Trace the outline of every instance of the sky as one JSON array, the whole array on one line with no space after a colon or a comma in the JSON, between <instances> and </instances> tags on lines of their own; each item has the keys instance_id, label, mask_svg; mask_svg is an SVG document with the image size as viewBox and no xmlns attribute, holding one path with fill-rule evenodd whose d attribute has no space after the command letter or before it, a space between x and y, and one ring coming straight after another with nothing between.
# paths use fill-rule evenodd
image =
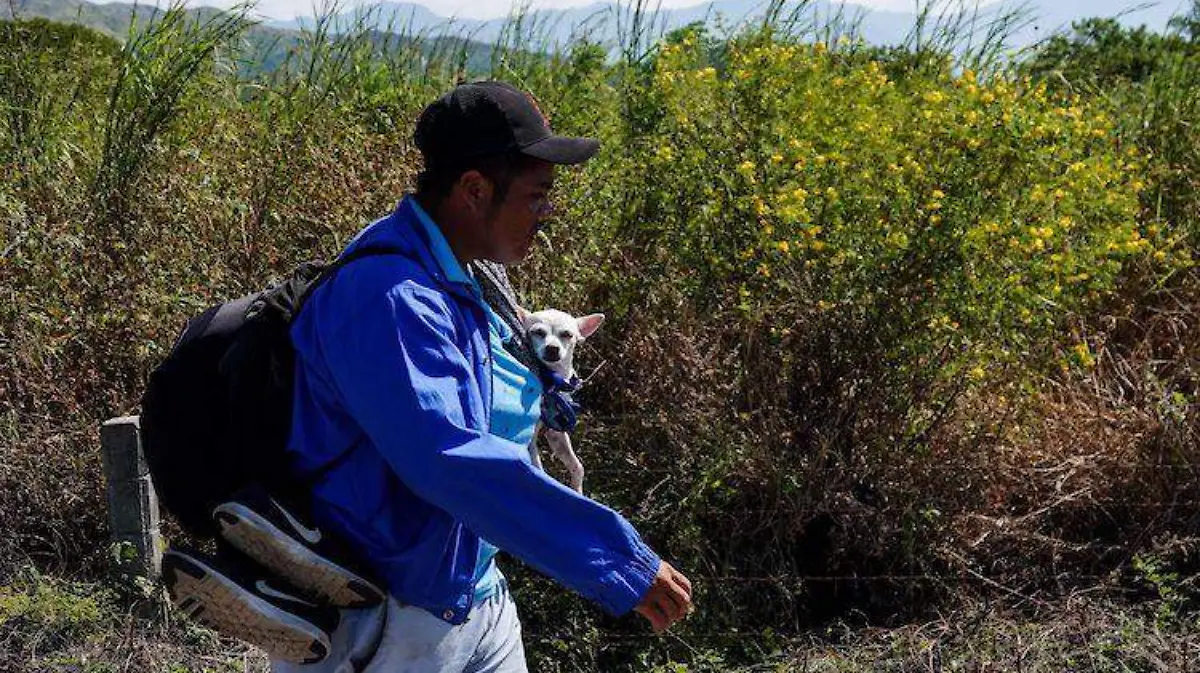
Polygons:
<instances>
[{"instance_id":1,"label":"sky","mask_svg":"<svg viewBox=\"0 0 1200 673\"><path fill-rule=\"evenodd\" d=\"M483 19L505 16L513 5L513 0L401 0L423 5L438 15L464 18ZM314 2L319 3L323 0L258 0L256 11L265 16L278 19L289 19L297 16L314 14ZM848 0L849 3L865 6L875 9L907 11L913 9L916 0ZM530 0L531 7L537 9L556 9L593 4L599 0ZM703 4L706 0L661 0L661 6L665 9ZM188 4L228 7L234 4L234 0L188 0ZM342 0L342 5L373 4L375 0ZM980 5L991 4L991 0L981 0ZM942 0L946 3L965 0ZM975 2L971 1L967 3L973 6ZM128 3L133 0L120 0ZM156 2L161 5L167 2Z\"/></svg>"}]
</instances>

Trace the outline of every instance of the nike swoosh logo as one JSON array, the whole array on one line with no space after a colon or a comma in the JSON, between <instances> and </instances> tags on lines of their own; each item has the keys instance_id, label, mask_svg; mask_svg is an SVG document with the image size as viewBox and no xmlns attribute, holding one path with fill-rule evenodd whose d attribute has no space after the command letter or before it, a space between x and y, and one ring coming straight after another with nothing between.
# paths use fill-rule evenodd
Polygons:
<instances>
[{"instance_id":1,"label":"nike swoosh logo","mask_svg":"<svg viewBox=\"0 0 1200 673\"><path fill-rule=\"evenodd\" d=\"M255 585L256 590L264 595L308 606L316 609L319 606L288 594L284 593L274 589L267 584L265 580L258 580Z\"/></svg>"},{"instance_id":2,"label":"nike swoosh logo","mask_svg":"<svg viewBox=\"0 0 1200 673\"><path fill-rule=\"evenodd\" d=\"M287 521L300 536L311 545L316 545L321 541L322 536L319 530L309 528L303 525L275 500L271 499L272 504L279 510Z\"/></svg>"}]
</instances>

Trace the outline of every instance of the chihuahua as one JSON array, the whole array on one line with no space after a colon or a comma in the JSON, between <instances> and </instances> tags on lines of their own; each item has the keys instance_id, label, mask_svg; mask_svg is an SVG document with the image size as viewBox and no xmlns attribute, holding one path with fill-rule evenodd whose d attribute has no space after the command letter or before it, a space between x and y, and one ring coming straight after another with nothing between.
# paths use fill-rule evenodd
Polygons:
<instances>
[{"instance_id":1,"label":"chihuahua","mask_svg":"<svg viewBox=\"0 0 1200 673\"><path fill-rule=\"evenodd\" d=\"M526 329L536 357L543 362L554 376L549 377L549 386L567 395L572 423L574 411L568 396L579 387L579 379L573 366L573 357L576 346L595 333L605 319L603 314L592 314L577 318L559 310L549 309L532 313L520 309L520 318ZM550 428L544 421L539 423L539 430L544 428L546 437L554 455L565 467L569 475L571 488L582 494L584 469L573 449L569 435L565 429ZM535 439L530 446L530 453L533 464L541 469L535 431Z\"/></svg>"}]
</instances>

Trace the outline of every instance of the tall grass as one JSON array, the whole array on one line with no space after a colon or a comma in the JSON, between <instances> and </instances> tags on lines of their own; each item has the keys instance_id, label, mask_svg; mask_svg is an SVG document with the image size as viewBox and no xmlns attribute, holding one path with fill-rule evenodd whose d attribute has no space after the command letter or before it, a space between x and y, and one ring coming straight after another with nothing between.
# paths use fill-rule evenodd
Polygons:
<instances>
[{"instance_id":1,"label":"tall grass","mask_svg":"<svg viewBox=\"0 0 1200 673\"><path fill-rule=\"evenodd\" d=\"M196 19L186 11L183 2L177 2L153 18L144 31L138 24L136 10L130 37L126 42L110 92L104 121L103 148L94 180L93 197L99 211L99 226L115 226L118 237L127 239L133 232L127 228L129 200L157 140L175 117L186 92L204 67L208 66L215 51L238 36L248 27L247 6L236 8L231 13L219 13L208 19Z\"/></svg>"}]
</instances>

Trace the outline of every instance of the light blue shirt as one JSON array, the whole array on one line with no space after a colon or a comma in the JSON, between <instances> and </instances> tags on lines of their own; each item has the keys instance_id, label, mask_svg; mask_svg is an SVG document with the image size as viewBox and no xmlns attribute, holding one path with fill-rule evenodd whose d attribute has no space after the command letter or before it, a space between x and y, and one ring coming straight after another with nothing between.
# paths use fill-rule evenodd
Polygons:
<instances>
[{"instance_id":1,"label":"light blue shirt","mask_svg":"<svg viewBox=\"0 0 1200 673\"><path fill-rule=\"evenodd\" d=\"M510 326L488 307L489 342L492 358L492 404L490 418L490 434L525 446L532 442L540 414L542 386L538 377L507 350L503 345L515 336ZM479 284L464 271L440 229L420 206L414 202L414 209L430 240L435 258L449 280L466 283L477 289ZM485 540L481 540L475 571L475 603L479 603L494 595L503 576L494 561L499 549Z\"/></svg>"},{"instance_id":2,"label":"light blue shirt","mask_svg":"<svg viewBox=\"0 0 1200 673\"><path fill-rule=\"evenodd\" d=\"M510 327L489 308L489 337L492 354L492 376L493 388L490 433L518 444L528 445L533 441L537 422L540 417L540 405L542 386L537 376L511 354L503 344L514 335ZM492 596L499 586L502 576L494 560L499 549L485 540L481 540L476 572L475 602L478 603Z\"/></svg>"}]
</instances>

